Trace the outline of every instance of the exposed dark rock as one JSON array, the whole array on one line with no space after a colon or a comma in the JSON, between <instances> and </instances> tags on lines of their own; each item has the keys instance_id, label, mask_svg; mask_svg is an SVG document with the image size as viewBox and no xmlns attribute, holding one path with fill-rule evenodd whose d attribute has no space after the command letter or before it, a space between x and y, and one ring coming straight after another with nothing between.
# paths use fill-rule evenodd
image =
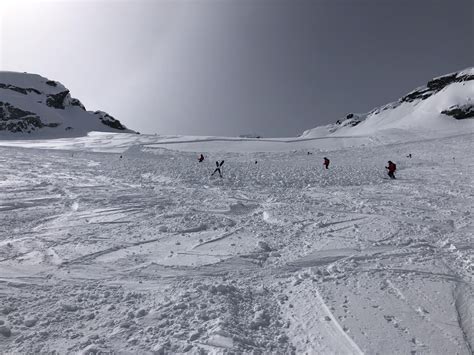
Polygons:
<instances>
[{"instance_id":1,"label":"exposed dark rock","mask_svg":"<svg viewBox=\"0 0 474 355\"><path fill-rule=\"evenodd\" d=\"M340 127L344 127L351 126L353 127L358 125L359 124L363 121L365 117L360 117L362 116L352 113L348 113L344 119L340 119L336 121L335 125Z\"/></svg>"},{"instance_id":2,"label":"exposed dark rock","mask_svg":"<svg viewBox=\"0 0 474 355\"><path fill-rule=\"evenodd\" d=\"M14 119L21 119L27 116L36 116L34 113L20 109L8 103L5 103L0 101L0 120L3 121Z\"/></svg>"},{"instance_id":3,"label":"exposed dark rock","mask_svg":"<svg viewBox=\"0 0 474 355\"><path fill-rule=\"evenodd\" d=\"M121 132L129 130L118 120L104 112L100 111L93 112L87 111L80 99L72 98L68 89L64 88L59 82L25 73L16 73L17 77L7 75L1 79L0 86L0 131L21 132L34 134L46 127L60 127L57 135L68 135L73 132L81 134L88 130L96 129L104 131L114 131ZM70 122L65 118L74 117L74 122L69 123L67 127L65 123L47 123L52 116L56 122ZM98 119L105 126L97 127ZM16 97L14 103L8 99L12 96ZM70 107L79 107L70 113ZM13 78L13 85L9 80ZM28 111L21 109L28 107ZM72 131L66 134L64 131ZM65 110L61 112L57 110Z\"/></svg>"},{"instance_id":4,"label":"exposed dark rock","mask_svg":"<svg viewBox=\"0 0 474 355\"><path fill-rule=\"evenodd\" d=\"M439 91L441 90L448 85L456 81L457 74L450 74L452 75L443 76L432 80L427 83L427 87L431 90L435 91Z\"/></svg>"},{"instance_id":5,"label":"exposed dark rock","mask_svg":"<svg viewBox=\"0 0 474 355\"><path fill-rule=\"evenodd\" d=\"M115 129L122 130L126 130L126 127L121 124L120 121L111 116L105 112L101 111L95 111L94 114L99 116L99 118L103 124Z\"/></svg>"},{"instance_id":6,"label":"exposed dark rock","mask_svg":"<svg viewBox=\"0 0 474 355\"><path fill-rule=\"evenodd\" d=\"M71 104L73 106L77 106L84 110L84 111L86 110L85 106L81 103L81 101L75 98L73 98L72 97L70 105Z\"/></svg>"},{"instance_id":7,"label":"exposed dark rock","mask_svg":"<svg viewBox=\"0 0 474 355\"><path fill-rule=\"evenodd\" d=\"M59 109L63 109L65 108L64 101L69 94L69 90L65 90L67 91L60 92L56 94L53 94L47 95L47 103L46 101L47 106Z\"/></svg>"},{"instance_id":8,"label":"exposed dark rock","mask_svg":"<svg viewBox=\"0 0 474 355\"><path fill-rule=\"evenodd\" d=\"M416 90L408 94L400 99L401 102L412 102L415 100L419 99L423 100L429 97L435 93L428 88L424 88L422 89Z\"/></svg>"},{"instance_id":9,"label":"exposed dark rock","mask_svg":"<svg viewBox=\"0 0 474 355\"><path fill-rule=\"evenodd\" d=\"M411 102L418 99L423 100L442 90L447 86L455 82L462 82L474 80L474 75L466 74L460 75L457 73L436 78L432 80L427 83L426 87L421 88L413 91L400 99L401 102Z\"/></svg>"},{"instance_id":10,"label":"exposed dark rock","mask_svg":"<svg viewBox=\"0 0 474 355\"><path fill-rule=\"evenodd\" d=\"M466 74L464 75L458 76L456 82L460 82L473 81L474 79L474 75Z\"/></svg>"},{"instance_id":11,"label":"exposed dark rock","mask_svg":"<svg viewBox=\"0 0 474 355\"><path fill-rule=\"evenodd\" d=\"M56 127L60 124L56 123L44 124L41 120L39 116L31 112L23 110L12 105L8 103L0 102L0 131L21 132L26 132L30 133L31 131L39 128L48 127Z\"/></svg>"},{"instance_id":12,"label":"exposed dark rock","mask_svg":"<svg viewBox=\"0 0 474 355\"><path fill-rule=\"evenodd\" d=\"M41 94L42 93L38 90L33 88L24 88L18 87L13 85L0 83L0 88L2 89L6 89L21 93L25 95L29 93L29 92L33 92L37 94Z\"/></svg>"},{"instance_id":13,"label":"exposed dark rock","mask_svg":"<svg viewBox=\"0 0 474 355\"><path fill-rule=\"evenodd\" d=\"M455 105L450 107L446 110L444 110L440 113L450 116L454 117L454 118L459 120L464 119L473 119L474 117L474 104L467 104L463 105Z\"/></svg>"}]
</instances>

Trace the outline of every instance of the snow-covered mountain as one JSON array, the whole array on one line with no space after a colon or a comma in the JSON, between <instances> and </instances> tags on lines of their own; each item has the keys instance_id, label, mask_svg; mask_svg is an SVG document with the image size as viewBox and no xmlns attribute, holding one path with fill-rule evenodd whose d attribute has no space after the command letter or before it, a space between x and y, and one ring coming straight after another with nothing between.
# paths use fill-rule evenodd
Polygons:
<instances>
[{"instance_id":1,"label":"snow-covered mountain","mask_svg":"<svg viewBox=\"0 0 474 355\"><path fill-rule=\"evenodd\" d=\"M102 111L90 112L85 110L79 100L70 97L68 90L60 84L35 75L0 72L0 145L31 147L55 149L75 149L79 146L89 150L122 152L134 145L159 147L174 150L201 152L268 152L298 150L335 150L343 148L417 141L427 139L448 137L474 132L474 68L469 68L458 72L433 79L424 86L409 93L397 101L377 108L365 114L350 114L333 124L318 127L305 131L300 137L274 138L258 138L256 134L243 135L239 137L206 136L155 135L88 133L94 131L136 133L126 129L117 121ZM48 141L49 138L64 138L61 143ZM2 125L8 127L9 131L2 130ZM10 133L19 127L21 132ZM13 115L21 118L13 119Z\"/></svg>"},{"instance_id":2,"label":"snow-covered mountain","mask_svg":"<svg viewBox=\"0 0 474 355\"><path fill-rule=\"evenodd\" d=\"M87 111L83 104L78 99L71 97L69 90L59 82L50 80L39 75L24 73L1 71L0 76L0 138L54 138L83 136L92 131L119 132L134 133L110 115L102 111Z\"/></svg>"},{"instance_id":3,"label":"snow-covered mountain","mask_svg":"<svg viewBox=\"0 0 474 355\"><path fill-rule=\"evenodd\" d=\"M427 84L412 91L396 101L374 109L368 113L360 114L351 113L334 123L305 131L301 137L308 138L318 137L357 136L369 135L374 136L409 133L415 134L420 133L424 134L429 131L448 132L463 130L463 126L472 127L472 122L467 123L465 119L474 119L474 68L469 68L464 70L432 79Z\"/></svg>"}]
</instances>

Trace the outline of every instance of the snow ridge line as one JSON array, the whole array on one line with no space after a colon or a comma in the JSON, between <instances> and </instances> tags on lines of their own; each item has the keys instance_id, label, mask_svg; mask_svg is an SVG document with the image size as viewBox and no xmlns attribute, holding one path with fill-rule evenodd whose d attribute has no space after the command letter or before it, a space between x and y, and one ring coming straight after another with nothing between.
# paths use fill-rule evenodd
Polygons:
<instances>
[{"instance_id":1,"label":"snow ridge line","mask_svg":"<svg viewBox=\"0 0 474 355\"><path fill-rule=\"evenodd\" d=\"M290 138L268 139L235 138L231 137L213 138L196 139L186 140L185 139L173 141L162 141L147 143L142 144L144 147L153 149L155 145L184 144L192 143L215 142L261 142L282 143L284 144L319 140L330 139L353 139L372 138L367 135L355 135L353 136L334 136L322 137L300 138Z\"/></svg>"}]
</instances>

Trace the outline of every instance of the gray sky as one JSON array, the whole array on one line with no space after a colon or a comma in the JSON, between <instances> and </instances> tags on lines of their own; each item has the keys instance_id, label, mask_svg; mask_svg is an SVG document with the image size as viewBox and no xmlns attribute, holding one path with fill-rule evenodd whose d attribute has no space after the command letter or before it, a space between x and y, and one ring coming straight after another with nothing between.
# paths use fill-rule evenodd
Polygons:
<instances>
[{"instance_id":1,"label":"gray sky","mask_svg":"<svg viewBox=\"0 0 474 355\"><path fill-rule=\"evenodd\" d=\"M214 135L236 135L253 132L268 136L294 136L309 128L333 122L350 112L363 112L396 99L433 77L468 67L473 65L473 0L178 0L172 1L152 0L0 0L0 69L33 72L61 82L91 110L101 109L110 113L129 127L144 133Z\"/></svg>"}]
</instances>

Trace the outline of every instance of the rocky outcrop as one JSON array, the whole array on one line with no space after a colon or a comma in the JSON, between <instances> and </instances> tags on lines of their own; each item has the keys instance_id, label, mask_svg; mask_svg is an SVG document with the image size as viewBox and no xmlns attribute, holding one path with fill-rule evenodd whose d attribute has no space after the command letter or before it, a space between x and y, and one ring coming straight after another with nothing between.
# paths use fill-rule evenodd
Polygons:
<instances>
[{"instance_id":1,"label":"rocky outcrop","mask_svg":"<svg viewBox=\"0 0 474 355\"><path fill-rule=\"evenodd\" d=\"M23 88L13 85L0 83L0 89L5 89L10 90L26 95L29 93L35 93L39 95L42 93L38 90L33 88Z\"/></svg>"},{"instance_id":2,"label":"rocky outcrop","mask_svg":"<svg viewBox=\"0 0 474 355\"><path fill-rule=\"evenodd\" d=\"M35 74L0 71L0 134L5 137L5 132L18 133L31 133L36 132L35 136L60 137L80 136L92 131L120 132L135 133L126 128L121 122L103 111L88 111L79 99L72 97L69 90L59 82L45 78ZM54 130L49 128L60 127Z\"/></svg>"},{"instance_id":3,"label":"rocky outcrop","mask_svg":"<svg viewBox=\"0 0 474 355\"><path fill-rule=\"evenodd\" d=\"M423 100L431 96L440 91L450 84L457 82L464 82L474 80L474 75L466 74L455 73L432 79L427 83L426 87L422 87L415 90L400 99L400 102L412 102L415 100Z\"/></svg>"},{"instance_id":4,"label":"rocky outcrop","mask_svg":"<svg viewBox=\"0 0 474 355\"><path fill-rule=\"evenodd\" d=\"M56 123L44 124L41 120L39 116L32 112L26 111L16 107L8 103L0 101L0 131L20 132L29 133L37 129L45 127L49 127L53 128L58 126L59 124Z\"/></svg>"},{"instance_id":5,"label":"rocky outcrop","mask_svg":"<svg viewBox=\"0 0 474 355\"><path fill-rule=\"evenodd\" d=\"M338 128L350 126L350 127L354 127L361 123L365 118L365 116L363 115L356 114L352 113L348 113L344 119L337 120L333 127L330 129L333 131L337 130Z\"/></svg>"},{"instance_id":6,"label":"rocky outcrop","mask_svg":"<svg viewBox=\"0 0 474 355\"><path fill-rule=\"evenodd\" d=\"M126 130L126 127L121 124L121 122L105 112L101 111L95 111L93 115L97 115L100 121L105 125L115 129L122 130Z\"/></svg>"},{"instance_id":7,"label":"rocky outcrop","mask_svg":"<svg viewBox=\"0 0 474 355\"><path fill-rule=\"evenodd\" d=\"M82 110L86 111L86 110L85 106L81 103L81 101L75 98L72 98L70 102L71 105L74 106L80 107Z\"/></svg>"},{"instance_id":8,"label":"rocky outcrop","mask_svg":"<svg viewBox=\"0 0 474 355\"><path fill-rule=\"evenodd\" d=\"M57 87L58 83L57 85L57 82L51 80L47 80L46 83L48 85L53 87Z\"/></svg>"},{"instance_id":9,"label":"rocky outcrop","mask_svg":"<svg viewBox=\"0 0 474 355\"><path fill-rule=\"evenodd\" d=\"M443 110L441 113L455 118L459 120L464 119L474 119L474 104L466 104L464 105L455 105L450 107L446 110Z\"/></svg>"},{"instance_id":10,"label":"rocky outcrop","mask_svg":"<svg viewBox=\"0 0 474 355\"><path fill-rule=\"evenodd\" d=\"M66 105L65 106L65 101L69 96L69 90L65 90L67 91L60 92L56 94L51 94L47 95L47 100L46 102L47 106L59 109L64 109Z\"/></svg>"}]
</instances>

